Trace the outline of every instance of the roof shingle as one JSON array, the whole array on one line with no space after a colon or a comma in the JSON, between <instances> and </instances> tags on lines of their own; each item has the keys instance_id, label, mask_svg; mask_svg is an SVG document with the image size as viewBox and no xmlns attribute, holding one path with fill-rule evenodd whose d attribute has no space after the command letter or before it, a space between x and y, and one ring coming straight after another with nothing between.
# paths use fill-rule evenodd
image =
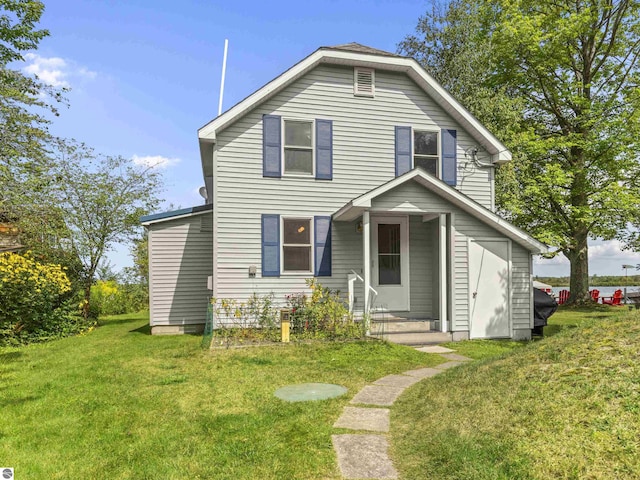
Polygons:
<instances>
[{"instance_id":1,"label":"roof shingle","mask_svg":"<svg viewBox=\"0 0 640 480\"><path fill-rule=\"evenodd\" d=\"M377 49L354 42L351 43L333 46L325 47L321 47L322 49L337 50L349 51L383 56L400 57L403 56L389 52Z\"/></svg>"}]
</instances>

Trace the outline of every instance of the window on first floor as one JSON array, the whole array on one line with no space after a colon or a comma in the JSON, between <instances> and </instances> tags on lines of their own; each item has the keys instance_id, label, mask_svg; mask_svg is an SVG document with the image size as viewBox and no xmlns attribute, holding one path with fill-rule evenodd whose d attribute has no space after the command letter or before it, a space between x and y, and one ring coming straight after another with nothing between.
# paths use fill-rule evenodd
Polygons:
<instances>
[{"instance_id":1,"label":"window on first floor","mask_svg":"<svg viewBox=\"0 0 640 480\"><path fill-rule=\"evenodd\" d=\"M291 120L284 120L284 174L303 174L313 175L314 171L313 160L313 121Z\"/></svg>"},{"instance_id":2,"label":"window on first floor","mask_svg":"<svg viewBox=\"0 0 640 480\"><path fill-rule=\"evenodd\" d=\"M312 272L312 249L311 218L283 218L282 268L284 272Z\"/></svg>"},{"instance_id":3,"label":"window on first floor","mask_svg":"<svg viewBox=\"0 0 640 480\"><path fill-rule=\"evenodd\" d=\"M439 151L439 132L435 131L428 131L414 130L414 148L413 157L414 163L413 167L419 167L434 176L438 177Z\"/></svg>"}]
</instances>

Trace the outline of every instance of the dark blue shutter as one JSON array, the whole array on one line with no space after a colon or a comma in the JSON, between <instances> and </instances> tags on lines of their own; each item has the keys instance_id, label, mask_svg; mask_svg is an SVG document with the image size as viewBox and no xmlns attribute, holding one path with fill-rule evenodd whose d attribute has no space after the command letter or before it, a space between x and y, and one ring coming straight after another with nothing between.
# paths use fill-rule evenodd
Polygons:
<instances>
[{"instance_id":1,"label":"dark blue shutter","mask_svg":"<svg viewBox=\"0 0 640 480\"><path fill-rule=\"evenodd\" d=\"M412 127L395 126L395 171L397 177L411 170L412 166Z\"/></svg>"},{"instance_id":2,"label":"dark blue shutter","mask_svg":"<svg viewBox=\"0 0 640 480\"><path fill-rule=\"evenodd\" d=\"M316 120L316 179L332 180L332 121L328 120Z\"/></svg>"},{"instance_id":3,"label":"dark blue shutter","mask_svg":"<svg viewBox=\"0 0 640 480\"><path fill-rule=\"evenodd\" d=\"M262 214L262 277L280 276L280 216L276 214Z\"/></svg>"},{"instance_id":4,"label":"dark blue shutter","mask_svg":"<svg viewBox=\"0 0 640 480\"><path fill-rule=\"evenodd\" d=\"M331 276L331 256L331 216L314 216L314 237L315 263L314 274L316 277L323 276Z\"/></svg>"},{"instance_id":5,"label":"dark blue shutter","mask_svg":"<svg viewBox=\"0 0 640 480\"><path fill-rule=\"evenodd\" d=\"M272 115L263 115L263 177L281 177L281 117Z\"/></svg>"},{"instance_id":6,"label":"dark blue shutter","mask_svg":"<svg viewBox=\"0 0 640 480\"><path fill-rule=\"evenodd\" d=\"M455 187L457 182L457 130L451 130L443 129L441 133L442 141L442 180L448 184Z\"/></svg>"}]
</instances>

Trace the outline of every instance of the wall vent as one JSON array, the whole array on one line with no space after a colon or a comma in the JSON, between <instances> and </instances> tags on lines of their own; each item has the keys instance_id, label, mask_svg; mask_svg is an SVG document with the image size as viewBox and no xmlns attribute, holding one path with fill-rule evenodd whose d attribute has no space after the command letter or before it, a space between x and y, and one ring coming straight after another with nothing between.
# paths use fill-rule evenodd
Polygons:
<instances>
[{"instance_id":1,"label":"wall vent","mask_svg":"<svg viewBox=\"0 0 640 480\"><path fill-rule=\"evenodd\" d=\"M373 69L354 68L354 95L358 96L362 96L373 97L375 92L375 73Z\"/></svg>"}]
</instances>

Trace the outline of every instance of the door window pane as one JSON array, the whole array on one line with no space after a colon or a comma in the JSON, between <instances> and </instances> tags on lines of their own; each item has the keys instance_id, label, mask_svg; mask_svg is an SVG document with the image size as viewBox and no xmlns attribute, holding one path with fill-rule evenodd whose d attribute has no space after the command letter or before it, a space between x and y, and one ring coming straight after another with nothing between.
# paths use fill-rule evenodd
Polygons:
<instances>
[{"instance_id":1,"label":"door window pane","mask_svg":"<svg viewBox=\"0 0 640 480\"><path fill-rule=\"evenodd\" d=\"M390 253L400 253L400 224L378 224L378 252L387 254Z\"/></svg>"},{"instance_id":2,"label":"door window pane","mask_svg":"<svg viewBox=\"0 0 640 480\"><path fill-rule=\"evenodd\" d=\"M400 224L378 224L378 283L381 285L397 285L401 284L400 239Z\"/></svg>"},{"instance_id":3,"label":"door window pane","mask_svg":"<svg viewBox=\"0 0 640 480\"><path fill-rule=\"evenodd\" d=\"M384 255L380 254L379 257L379 285L401 285L401 276L400 255L390 254Z\"/></svg>"}]
</instances>

